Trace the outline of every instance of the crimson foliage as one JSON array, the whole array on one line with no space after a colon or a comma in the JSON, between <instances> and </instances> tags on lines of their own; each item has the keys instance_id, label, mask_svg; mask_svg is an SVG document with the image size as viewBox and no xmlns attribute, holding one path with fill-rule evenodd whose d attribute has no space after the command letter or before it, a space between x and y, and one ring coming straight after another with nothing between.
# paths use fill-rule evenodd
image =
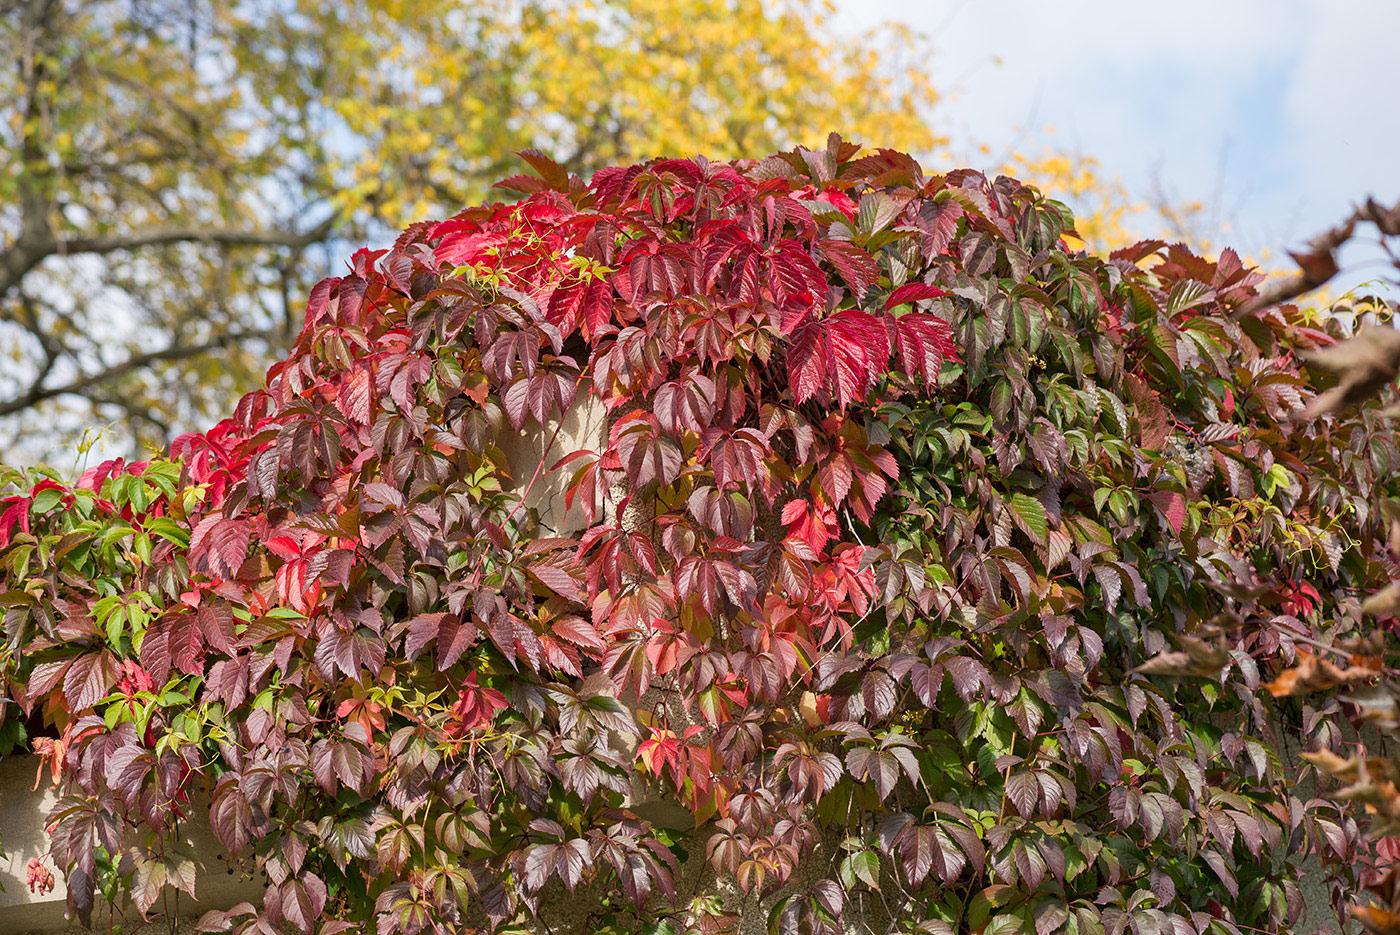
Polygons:
<instances>
[{"instance_id":1,"label":"crimson foliage","mask_svg":"<svg viewBox=\"0 0 1400 935\"><path fill-rule=\"evenodd\" d=\"M104 465L74 486L16 476L0 511L6 682L14 710L40 711L59 736L35 741L63 783L51 850L83 918L101 892L149 910L166 884L193 889L193 860L176 828L203 801L223 845L267 874L266 898L205 920L236 932L336 932L372 922L380 934L488 930L565 917L584 931L723 932L761 903L777 932L837 932L850 919L894 932L1287 932L1299 916L1298 864L1306 850L1350 860L1357 828L1328 802L1301 800L1273 725L1286 711L1257 688L1306 638L1331 637L1377 569L1377 522L1367 506L1398 457L1371 410L1294 429L1288 415L1310 395L1292 353L1331 342L1291 306L1233 318L1260 278L1227 250L1217 263L1154 241L1102 258L1069 248L1070 212L1021 183L965 170L930 176L905 154L830 145L732 165L675 159L601 171L587 183L528 153L539 174L502 182L526 197L410 228L389 251L357 252L346 275L315 287L296 348L223 424L174 444L174 465ZM607 433L595 450L552 452L583 528L544 530L518 504L527 478L507 478L501 438L555 421L590 398L607 408ZM1186 655L1150 671L1204 670L1211 679L1181 683L1133 669L1181 641ZM1337 746L1341 733L1326 709L1305 711L1312 743ZM1236 615L1237 581L1252 583L1250 625Z\"/></svg>"}]
</instances>

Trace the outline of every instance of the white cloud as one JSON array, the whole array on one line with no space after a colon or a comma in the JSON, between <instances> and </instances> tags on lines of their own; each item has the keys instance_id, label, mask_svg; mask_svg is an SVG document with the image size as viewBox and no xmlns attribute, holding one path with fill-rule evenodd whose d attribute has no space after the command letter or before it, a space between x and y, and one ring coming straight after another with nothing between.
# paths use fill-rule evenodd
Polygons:
<instances>
[{"instance_id":1,"label":"white cloud","mask_svg":"<svg viewBox=\"0 0 1400 935\"><path fill-rule=\"evenodd\" d=\"M1352 202L1371 192L1384 200L1400 197L1400 109L1392 100L1400 78L1400 58L1377 48L1400 30L1400 3L1379 0L1186 0L1167 5L1118 0L885 0L837 0L839 25L859 30L886 20L900 21L927 35L936 51L928 67L936 87L950 95L935 118L968 153L976 141L1000 148L1037 141L1036 128L1055 125L1057 145L1093 156L1136 191L1145 193L1157 178L1180 199L1199 199L1216 207L1231 226L1230 236L1246 251L1288 247L1342 218ZM1355 282L1379 271L1374 268L1349 277Z\"/></svg>"}]
</instances>

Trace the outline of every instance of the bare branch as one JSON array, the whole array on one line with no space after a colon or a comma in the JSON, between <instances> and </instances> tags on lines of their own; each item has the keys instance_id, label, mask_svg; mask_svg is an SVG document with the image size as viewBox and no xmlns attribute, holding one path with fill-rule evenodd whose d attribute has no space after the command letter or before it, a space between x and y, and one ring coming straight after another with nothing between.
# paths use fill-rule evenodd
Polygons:
<instances>
[{"instance_id":1,"label":"bare branch","mask_svg":"<svg viewBox=\"0 0 1400 935\"><path fill-rule=\"evenodd\" d=\"M1387 209L1368 197L1365 205L1357 207L1342 223L1309 240L1306 251L1290 254L1299 265L1299 271L1291 275L1270 280L1261 287L1258 294L1235 311L1232 317L1237 320L1252 315L1265 308L1293 300L1320 288L1333 278L1339 271L1335 252L1353 236L1356 225L1365 222L1374 223L1383 236L1400 236L1400 203Z\"/></svg>"},{"instance_id":2,"label":"bare branch","mask_svg":"<svg viewBox=\"0 0 1400 935\"><path fill-rule=\"evenodd\" d=\"M0 255L0 295L7 293L31 270L49 256L59 255L68 256L82 254L101 255L119 251L180 243L219 244L229 246L281 246L299 248L318 242L329 234L339 217L333 214L312 230L302 233L287 231L243 230L191 227L164 227L96 237L58 238L22 238Z\"/></svg>"},{"instance_id":3,"label":"bare branch","mask_svg":"<svg viewBox=\"0 0 1400 935\"><path fill-rule=\"evenodd\" d=\"M277 332L270 330L228 333L207 341L195 344L178 344L159 350L134 355L119 363L58 386L44 387L36 383L24 394L14 399L0 402L0 417L11 415L45 400L65 395L86 395L91 389L156 363L186 359L246 341L260 339L277 339Z\"/></svg>"},{"instance_id":4,"label":"bare branch","mask_svg":"<svg viewBox=\"0 0 1400 935\"><path fill-rule=\"evenodd\" d=\"M56 252L63 255L84 254L102 254L145 247L187 242L217 244L232 246L274 246L303 247L315 242L325 235L334 224L332 217L308 233L251 230L245 231L182 227L160 228L102 237L77 238L58 242Z\"/></svg>"}]
</instances>

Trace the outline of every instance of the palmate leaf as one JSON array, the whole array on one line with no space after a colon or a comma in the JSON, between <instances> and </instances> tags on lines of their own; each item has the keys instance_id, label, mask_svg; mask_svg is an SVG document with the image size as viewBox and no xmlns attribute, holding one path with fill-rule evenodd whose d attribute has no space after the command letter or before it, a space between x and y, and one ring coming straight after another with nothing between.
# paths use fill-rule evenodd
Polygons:
<instances>
[{"instance_id":1,"label":"palmate leaf","mask_svg":"<svg viewBox=\"0 0 1400 935\"><path fill-rule=\"evenodd\" d=\"M887 299L884 305L884 310L888 311L904 304L914 304L923 300L942 297L951 297L951 293L941 288L923 282L912 282L901 286L893 291Z\"/></svg>"},{"instance_id":2,"label":"palmate leaf","mask_svg":"<svg viewBox=\"0 0 1400 935\"><path fill-rule=\"evenodd\" d=\"M927 383L931 384L936 380L943 360L960 360L955 348L950 325L942 319L929 314L909 312L898 317L894 324L895 335L894 342L901 371L911 376L918 375Z\"/></svg>"},{"instance_id":3,"label":"palmate leaf","mask_svg":"<svg viewBox=\"0 0 1400 935\"><path fill-rule=\"evenodd\" d=\"M857 231L861 234L868 236L878 233L891 223L902 211L907 203L887 192L872 191L863 195L859 203L857 215Z\"/></svg>"},{"instance_id":4,"label":"palmate leaf","mask_svg":"<svg viewBox=\"0 0 1400 935\"><path fill-rule=\"evenodd\" d=\"M147 628L140 652L141 663L156 681L163 683L173 670L196 676L202 676L204 672L205 633L195 612L182 608L167 613L155 619Z\"/></svg>"},{"instance_id":5,"label":"palmate leaf","mask_svg":"<svg viewBox=\"0 0 1400 935\"><path fill-rule=\"evenodd\" d=\"M567 192L569 184L569 175L565 169L556 162L536 149L523 149L516 154L525 161L537 172L541 180L551 189L558 192Z\"/></svg>"},{"instance_id":6,"label":"palmate leaf","mask_svg":"<svg viewBox=\"0 0 1400 935\"><path fill-rule=\"evenodd\" d=\"M592 867L593 855L589 842L581 838L575 838L566 842L535 845L528 851L525 861L525 883L529 888L539 890L549 879L558 878L570 892L580 884L586 870Z\"/></svg>"},{"instance_id":7,"label":"palmate leaf","mask_svg":"<svg viewBox=\"0 0 1400 935\"><path fill-rule=\"evenodd\" d=\"M339 389L338 404L342 412L351 420L362 424L370 421L373 408L373 380L369 369L361 367L353 370L347 375Z\"/></svg>"},{"instance_id":8,"label":"palmate leaf","mask_svg":"<svg viewBox=\"0 0 1400 935\"><path fill-rule=\"evenodd\" d=\"M90 709L108 693L117 680L118 665L116 660L108 651L94 651L77 656L66 668L62 684L62 691L69 710L76 713Z\"/></svg>"},{"instance_id":9,"label":"palmate leaf","mask_svg":"<svg viewBox=\"0 0 1400 935\"><path fill-rule=\"evenodd\" d=\"M635 413L619 421L613 428L616 446L630 483L639 487L655 481L669 487L676 479L682 467L682 453L675 441L661 433L657 418L647 413Z\"/></svg>"},{"instance_id":10,"label":"palmate leaf","mask_svg":"<svg viewBox=\"0 0 1400 935\"><path fill-rule=\"evenodd\" d=\"M879 881L880 863L878 854L872 850L861 850L849 856L843 861L840 871L842 885L848 890L854 890L859 882L877 891L880 889Z\"/></svg>"},{"instance_id":11,"label":"palmate leaf","mask_svg":"<svg viewBox=\"0 0 1400 935\"><path fill-rule=\"evenodd\" d=\"M879 269L875 257L868 251L848 241L834 240L822 241L820 247L823 257L834 267L857 301L862 301L868 290L878 281Z\"/></svg>"},{"instance_id":12,"label":"palmate leaf","mask_svg":"<svg viewBox=\"0 0 1400 935\"><path fill-rule=\"evenodd\" d=\"M889 336L882 322L870 313L846 309L822 320L809 320L793 329L788 352L789 381L796 402L802 403L833 386L837 405L844 409L853 402L864 398L879 371L883 370L889 358Z\"/></svg>"},{"instance_id":13,"label":"palmate leaf","mask_svg":"<svg viewBox=\"0 0 1400 935\"><path fill-rule=\"evenodd\" d=\"M957 228L957 224L964 214L962 206L955 201L949 200L931 200L923 203L920 207L914 223L920 233L920 247L925 260L930 260L943 253L952 242Z\"/></svg>"},{"instance_id":14,"label":"palmate leaf","mask_svg":"<svg viewBox=\"0 0 1400 935\"><path fill-rule=\"evenodd\" d=\"M670 434L678 436L683 430L700 434L708 427L715 412L716 392L714 381L701 374L692 374L687 379L667 382L658 389L653 399L653 412L657 417L660 427Z\"/></svg>"},{"instance_id":15,"label":"palmate leaf","mask_svg":"<svg viewBox=\"0 0 1400 935\"><path fill-rule=\"evenodd\" d=\"M213 513L204 519L194 528L190 543L191 562L195 567L221 577L231 576L242 563L247 554L252 529L246 522Z\"/></svg>"},{"instance_id":16,"label":"palmate leaf","mask_svg":"<svg viewBox=\"0 0 1400 935\"><path fill-rule=\"evenodd\" d=\"M542 426L569 408L576 398L577 381L566 372L542 369L532 375L521 374L514 379L507 388L502 399L504 409L513 427L518 430L524 425L528 417L533 417L536 423Z\"/></svg>"}]
</instances>

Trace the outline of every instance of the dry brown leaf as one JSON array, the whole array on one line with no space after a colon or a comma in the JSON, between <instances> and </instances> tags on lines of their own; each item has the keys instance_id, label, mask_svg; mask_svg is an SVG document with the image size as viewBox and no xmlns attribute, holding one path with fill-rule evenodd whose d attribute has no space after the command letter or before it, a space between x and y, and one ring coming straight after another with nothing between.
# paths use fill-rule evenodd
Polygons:
<instances>
[{"instance_id":1,"label":"dry brown leaf","mask_svg":"<svg viewBox=\"0 0 1400 935\"><path fill-rule=\"evenodd\" d=\"M1353 905L1350 909L1351 914L1364 926L1367 931L1380 935L1400 935L1400 915L1388 909L1374 905Z\"/></svg>"},{"instance_id":2,"label":"dry brown leaf","mask_svg":"<svg viewBox=\"0 0 1400 935\"><path fill-rule=\"evenodd\" d=\"M1366 888L1381 899L1382 903L1393 908L1400 908L1400 872L1393 865L1372 882L1367 884Z\"/></svg>"},{"instance_id":3,"label":"dry brown leaf","mask_svg":"<svg viewBox=\"0 0 1400 935\"><path fill-rule=\"evenodd\" d=\"M1300 253L1289 251L1289 255L1295 262L1310 281L1324 283L1336 275L1339 271L1335 256L1331 250L1322 249L1304 253Z\"/></svg>"},{"instance_id":4,"label":"dry brown leaf","mask_svg":"<svg viewBox=\"0 0 1400 935\"><path fill-rule=\"evenodd\" d=\"M1369 931L1381 935L1400 935L1400 914L1395 910L1400 909L1400 878L1393 866L1366 887L1380 900L1380 905L1353 905L1350 909L1351 914Z\"/></svg>"},{"instance_id":5,"label":"dry brown leaf","mask_svg":"<svg viewBox=\"0 0 1400 935\"><path fill-rule=\"evenodd\" d=\"M1355 782L1360 776L1360 761L1358 757L1344 758L1326 749L1302 753L1302 758L1312 763L1333 777L1343 782Z\"/></svg>"},{"instance_id":6,"label":"dry brown leaf","mask_svg":"<svg viewBox=\"0 0 1400 935\"><path fill-rule=\"evenodd\" d=\"M1357 405L1376 395L1400 373L1400 331L1387 326L1367 325L1351 338L1327 348L1301 355L1309 365L1338 375L1338 385L1318 395L1296 417L1298 421L1308 421L1325 414Z\"/></svg>"},{"instance_id":7,"label":"dry brown leaf","mask_svg":"<svg viewBox=\"0 0 1400 935\"><path fill-rule=\"evenodd\" d=\"M1400 615L1400 581L1395 581L1369 596L1363 601L1360 608L1362 613L1378 616Z\"/></svg>"},{"instance_id":8,"label":"dry brown leaf","mask_svg":"<svg viewBox=\"0 0 1400 935\"><path fill-rule=\"evenodd\" d=\"M1383 517L1389 521L1389 527L1388 544L1393 556L1400 557L1400 503L1388 498L1383 498L1380 502L1380 511ZM1398 411L1400 407L1395 407Z\"/></svg>"},{"instance_id":9,"label":"dry brown leaf","mask_svg":"<svg viewBox=\"0 0 1400 935\"><path fill-rule=\"evenodd\" d=\"M1239 581L1216 581L1206 580L1205 584L1209 587L1236 600L1247 603L1266 597L1271 597L1277 595L1278 591L1275 585L1268 583L1261 583L1249 584Z\"/></svg>"},{"instance_id":10,"label":"dry brown leaf","mask_svg":"<svg viewBox=\"0 0 1400 935\"><path fill-rule=\"evenodd\" d=\"M1382 657L1386 652L1388 641L1386 632L1378 629L1362 636L1358 636L1337 642L1337 647L1354 657ZM1353 658L1352 665L1364 665L1368 663ZM1379 668L1382 664L1378 659L1373 667Z\"/></svg>"},{"instance_id":11,"label":"dry brown leaf","mask_svg":"<svg viewBox=\"0 0 1400 935\"><path fill-rule=\"evenodd\" d=\"M1158 653L1132 671L1140 674L1179 677L1218 677L1222 668L1229 662L1229 654L1222 641L1212 645L1194 636L1186 636L1181 638L1184 651Z\"/></svg>"},{"instance_id":12,"label":"dry brown leaf","mask_svg":"<svg viewBox=\"0 0 1400 935\"><path fill-rule=\"evenodd\" d=\"M1365 721L1383 731L1394 732L1400 729L1400 708L1397 708L1397 686L1389 679L1355 686L1345 693L1344 700L1356 706L1361 720Z\"/></svg>"},{"instance_id":13,"label":"dry brown leaf","mask_svg":"<svg viewBox=\"0 0 1400 935\"><path fill-rule=\"evenodd\" d=\"M1379 660L1364 659L1365 665L1349 665L1344 669L1327 659L1299 650L1299 660L1295 666L1282 672L1276 679L1265 686L1274 697L1293 696L1328 690L1340 686L1371 679L1379 674ZM1363 657L1352 657L1357 661Z\"/></svg>"}]
</instances>

